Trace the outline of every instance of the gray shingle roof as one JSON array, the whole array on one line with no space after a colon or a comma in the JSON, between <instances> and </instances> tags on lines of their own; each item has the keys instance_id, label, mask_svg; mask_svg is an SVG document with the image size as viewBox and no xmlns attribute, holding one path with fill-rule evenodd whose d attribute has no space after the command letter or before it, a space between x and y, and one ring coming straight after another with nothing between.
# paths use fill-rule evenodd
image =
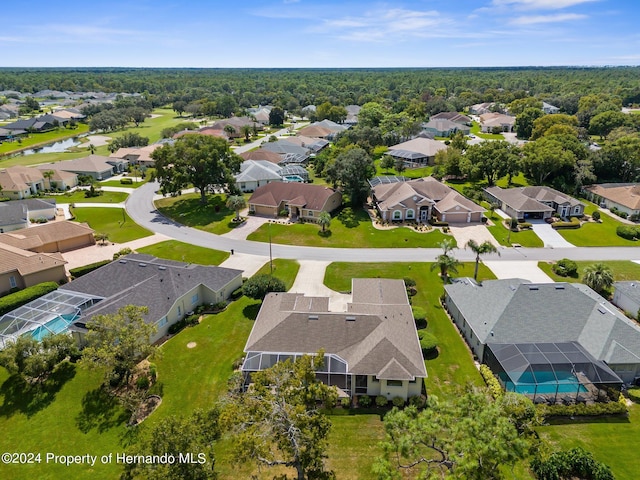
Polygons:
<instances>
[{"instance_id":1,"label":"gray shingle roof","mask_svg":"<svg viewBox=\"0 0 640 480\"><path fill-rule=\"evenodd\" d=\"M637 302L640 302L640 282L636 280L632 281L620 281L614 283L615 290L619 291L624 294L631 299Z\"/></svg>"}]
</instances>

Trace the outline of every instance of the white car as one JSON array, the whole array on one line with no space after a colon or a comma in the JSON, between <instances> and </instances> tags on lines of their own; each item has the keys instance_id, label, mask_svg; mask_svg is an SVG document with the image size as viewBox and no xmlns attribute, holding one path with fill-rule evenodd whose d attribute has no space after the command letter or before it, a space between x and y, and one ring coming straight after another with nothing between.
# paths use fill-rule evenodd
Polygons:
<instances>
[{"instance_id":1,"label":"white car","mask_svg":"<svg viewBox=\"0 0 640 480\"><path fill-rule=\"evenodd\" d=\"M473 134L469 134L469 136L468 134L469 138L474 139L477 137Z\"/></svg>"}]
</instances>

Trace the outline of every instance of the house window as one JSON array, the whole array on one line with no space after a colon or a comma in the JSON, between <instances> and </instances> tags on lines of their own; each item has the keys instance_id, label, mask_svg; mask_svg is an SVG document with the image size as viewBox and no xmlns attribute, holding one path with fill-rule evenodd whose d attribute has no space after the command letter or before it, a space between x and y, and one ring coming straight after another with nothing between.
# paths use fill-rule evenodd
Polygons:
<instances>
[{"instance_id":1,"label":"house window","mask_svg":"<svg viewBox=\"0 0 640 480\"><path fill-rule=\"evenodd\" d=\"M182 306L178 305L177 310L177 314L178 318L180 318L182 314L181 307Z\"/></svg>"},{"instance_id":2,"label":"house window","mask_svg":"<svg viewBox=\"0 0 640 480\"><path fill-rule=\"evenodd\" d=\"M308 215L309 217L313 217L314 215L313 216L313 211L309 210L311 211L308 211Z\"/></svg>"},{"instance_id":3,"label":"house window","mask_svg":"<svg viewBox=\"0 0 640 480\"><path fill-rule=\"evenodd\" d=\"M414 219L415 217L415 211L412 209L408 209L406 212L406 219Z\"/></svg>"},{"instance_id":4,"label":"house window","mask_svg":"<svg viewBox=\"0 0 640 480\"><path fill-rule=\"evenodd\" d=\"M387 380L387 386L394 387L402 387L403 383L403 381L401 380Z\"/></svg>"},{"instance_id":5,"label":"house window","mask_svg":"<svg viewBox=\"0 0 640 480\"><path fill-rule=\"evenodd\" d=\"M166 316L159 320L158 325L159 328L162 327L168 323L168 320Z\"/></svg>"},{"instance_id":6,"label":"house window","mask_svg":"<svg viewBox=\"0 0 640 480\"><path fill-rule=\"evenodd\" d=\"M402 212L398 210L397 210L393 212L393 220L401 220L402 218Z\"/></svg>"},{"instance_id":7,"label":"house window","mask_svg":"<svg viewBox=\"0 0 640 480\"><path fill-rule=\"evenodd\" d=\"M192 305L197 304L199 300L199 296L198 293L197 293L192 296L191 301Z\"/></svg>"},{"instance_id":8,"label":"house window","mask_svg":"<svg viewBox=\"0 0 640 480\"><path fill-rule=\"evenodd\" d=\"M10 283L10 287L12 288L16 288L17 287L17 283L15 277L16 276L10 276L9 279Z\"/></svg>"}]
</instances>

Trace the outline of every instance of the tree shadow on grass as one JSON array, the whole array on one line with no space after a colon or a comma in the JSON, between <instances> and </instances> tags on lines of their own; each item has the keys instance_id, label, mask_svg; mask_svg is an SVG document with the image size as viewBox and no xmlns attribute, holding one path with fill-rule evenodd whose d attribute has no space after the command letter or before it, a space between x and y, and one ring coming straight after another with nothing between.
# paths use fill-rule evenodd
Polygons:
<instances>
[{"instance_id":1,"label":"tree shadow on grass","mask_svg":"<svg viewBox=\"0 0 640 480\"><path fill-rule=\"evenodd\" d=\"M203 227L223 220L231 214L236 214L233 210L228 209L220 195L207 195L207 204L200 204L200 197L194 198L186 198L180 199L170 206L160 207L158 210L167 217L175 221L188 226L197 227Z\"/></svg>"},{"instance_id":2,"label":"tree shadow on grass","mask_svg":"<svg viewBox=\"0 0 640 480\"><path fill-rule=\"evenodd\" d=\"M243 315L247 318L251 320L255 320L260 309L261 305L261 303L257 303L255 304L247 305L243 310Z\"/></svg>"},{"instance_id":3,"label":"tree shadow on grass","mask_svg":"<svg viewBox=\"0 0 640 480\"><path fill-rule=\"evenodd\" d=\"M329 238L333 235L332 234L331 230L327 230L323 231L321 230L319 231L318 232L318 236L322 237L323 238Z\"/></svg>"},{"instance_id":4,"label":"tree shadow on grass","mask_svg":"<svg viewBox=\"0 0 640 480\"><path fill-rule=\"evenodd\" d=\"M117 399L108 392L101 386L86 393L82 400L82 409L76 418L76 424L79 430L86 433L95 428L100 434L116 426L127 422L129 416L125 410L121 407Z\"/></svg>"},{"instance_id":5,"label":"tree shadow on grass","mask_svg":"<svg viewBox=\"0 0 640 480\"><path fill-rule=\"evenodd\" d=\"M26 381L20 375L12 375L4 382L0 388L0 396L4 396L4 400L0 408L0 416L9 417L16 413L21 413L30 417L37 413L51 404L55 399L57 393L61 390L65 383L72 379L76 373L76 366L67 362L63 362L42 382L32 384Z\"/></svg>"}]
</instances>

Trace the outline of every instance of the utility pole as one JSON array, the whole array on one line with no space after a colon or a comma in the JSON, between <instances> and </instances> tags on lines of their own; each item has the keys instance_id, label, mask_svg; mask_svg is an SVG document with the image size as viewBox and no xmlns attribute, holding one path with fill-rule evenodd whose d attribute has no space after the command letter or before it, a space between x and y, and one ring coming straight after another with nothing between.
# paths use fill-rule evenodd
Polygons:
<instances>
[{"instance_id":1,"label":"utility pole","mask_svg":"<svg viewBox=\"0 0 640 480\"><path fill-rule=\"evenodd\" d=\"M271 227L271 221L269 221L268 224L269 244L269 248L270 268L270 275L273 275L273 267L272 248Z\"/></svg>"}]
</instances>

